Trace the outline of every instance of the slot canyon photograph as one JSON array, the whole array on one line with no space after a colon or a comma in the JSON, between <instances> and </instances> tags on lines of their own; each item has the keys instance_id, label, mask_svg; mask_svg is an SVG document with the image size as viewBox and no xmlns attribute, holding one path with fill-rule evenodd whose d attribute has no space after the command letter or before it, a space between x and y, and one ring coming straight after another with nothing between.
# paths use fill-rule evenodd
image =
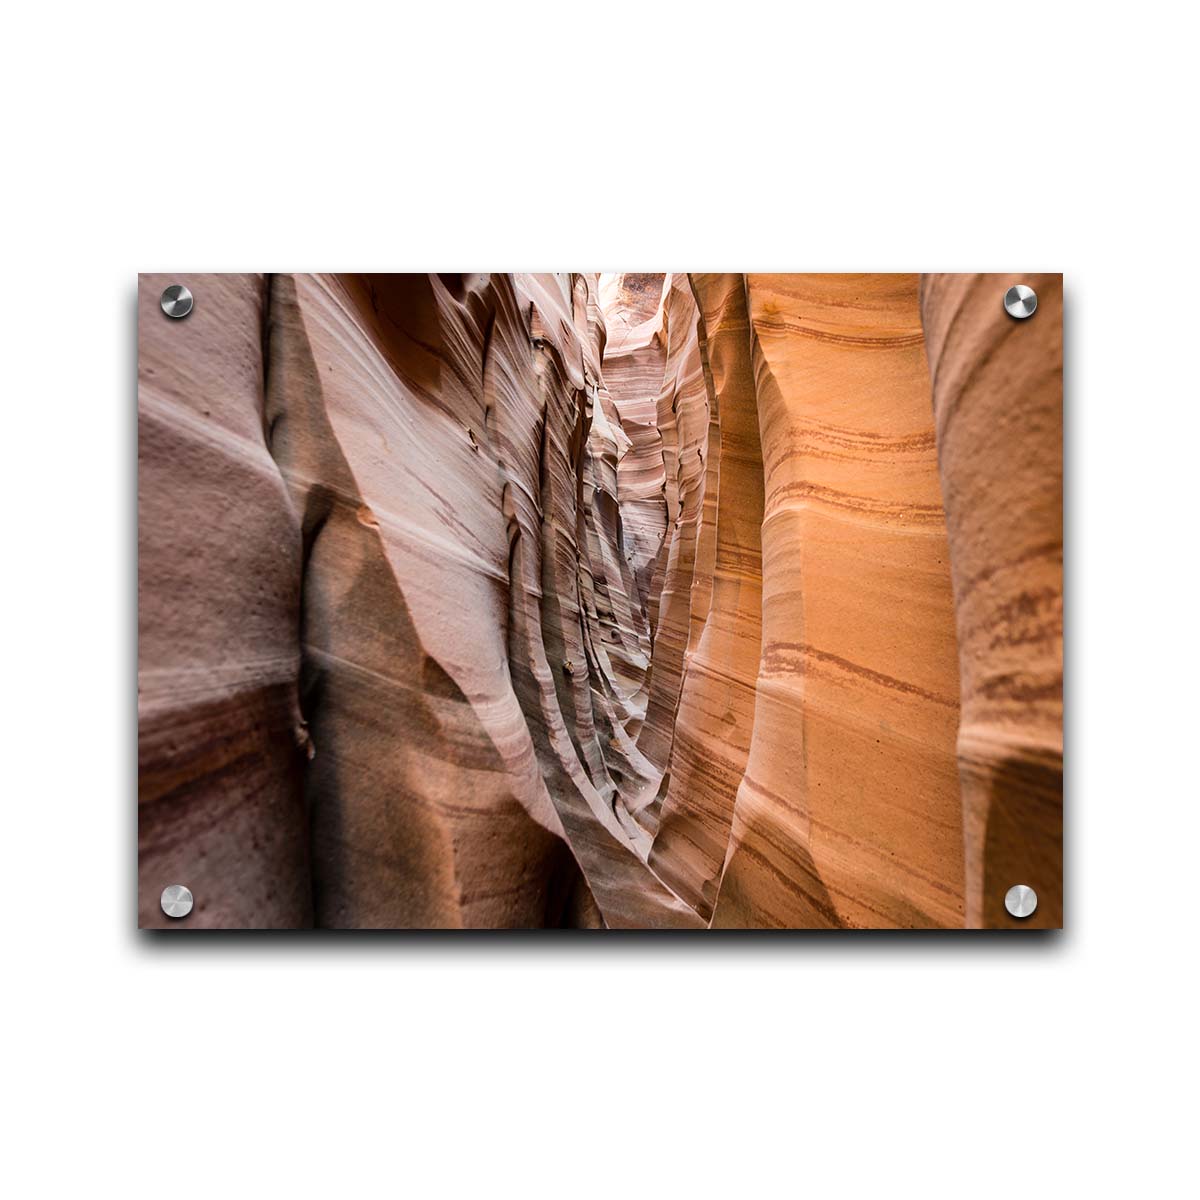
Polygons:
<instances>
[{"instance_id":1,"label":"slot canyon photograph","mask_svg":"<svg viewBox=\"0 0 1200 1200\"><path fill-rule=\"evenodd\" d=\"M565 272L453 274L151 274L139 276L137 348L138 926L153 929L1029 930L1063 926L1063 282L1060 274L750 274Z\"/></svg>"}]
</instances>

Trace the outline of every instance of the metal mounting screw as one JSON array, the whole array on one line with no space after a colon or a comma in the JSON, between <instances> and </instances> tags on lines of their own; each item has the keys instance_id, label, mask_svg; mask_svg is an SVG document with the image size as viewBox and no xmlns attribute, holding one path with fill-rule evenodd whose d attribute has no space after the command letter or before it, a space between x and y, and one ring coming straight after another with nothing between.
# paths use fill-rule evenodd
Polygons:
<instances>
[{"instance_id":1,"label":"metal mounting screw","mask_svg":"<svg viewBox=\"0 0 1200 1200\"><path fill-rule=\"evenodd\" d=\"M1008 289L1004 297L1004 306L1009 315L1017 319L1024 319L1029 317L1035 312L1037 305L1036 293L1026 285L1018 284Z\"/></svg>"},{"instance_id":2,"label":"metal mounting screw","mask_svg":"<svg viewBox=\"0 0 1200 1200\"><path fill-rule=\"evenodd\" d=\"M179 919L186 917L193 909L193 895L188 888L182 885L170 885L163 890L160 901L163 912L169 917Z\"/></svg>"},{"instance_id":3,"label":"metal mounting screw","mask_svg":"<svg viewBox=\"0 0 1200 1200\"><path fill-rule=\"evenodd\" d=\"M192 311L193 303L193 296L189 289L182 285L171 285L163 291L160 300L161 309L169 318L180 319L186 317Z\"/></svg>"},{"instance_id":4,"label":"metal mounting screw","mask_svg":"<svg viewBox=\"0 0 1200 1200\"><path fill-rule=\"evenodd\" d=\"M1037 907L1037 896L1035 891L1027 885L1019 884L1010 888L1005 897L1005 906L1010 915L1019 919L1023 919L1032 915Z\"/></svg>"}]
</instances>

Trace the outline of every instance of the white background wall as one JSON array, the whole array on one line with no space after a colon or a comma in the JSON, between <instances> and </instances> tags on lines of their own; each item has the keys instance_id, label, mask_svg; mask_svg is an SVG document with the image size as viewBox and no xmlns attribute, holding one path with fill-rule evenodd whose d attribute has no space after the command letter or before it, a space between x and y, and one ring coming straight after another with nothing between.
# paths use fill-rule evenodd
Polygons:
<instances>
[{"instance_id":1,"label":"white background wall","mask_svg":"<svg viewBox=\"0 0 1200 1200\"><path fill-rule=\"evenodd\" d=\"M6 933L3 1174L9 1195L242 1196L920 1196L1181 1195L1195 1178L1185 1142L1195 1137L1196 737L1197 272L1194 32L1186 6L703 3L175 4L21 5L6 13L2 68L4 423L3 919ZM1060 936L415 941L386 937L152 939L135 934L135 273L171 269L1061 269L1067 274L1068 558L1067 934Z\"/></svg>"}]
</instances>

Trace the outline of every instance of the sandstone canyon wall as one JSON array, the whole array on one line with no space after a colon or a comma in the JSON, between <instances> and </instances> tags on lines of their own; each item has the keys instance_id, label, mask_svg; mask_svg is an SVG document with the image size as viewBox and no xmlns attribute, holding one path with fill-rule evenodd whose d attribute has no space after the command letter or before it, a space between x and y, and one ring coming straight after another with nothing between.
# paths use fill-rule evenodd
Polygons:
<instances>
[{"instance_id":1,"label":"sandstone canyon wall","mask_svg":"<svg viewBox=\"0 0 1200 1200\"><path fill-rule=\"evenodd\" d=\"M760 653L762 469L757 410L749 358L750 344L744 285L740 275L696 275L692 282L700 310L698 324L709 371L719 433L713 451L718 458L712 580L703 627L689 660L678 713L669 785L660 829L650 863L706 919L711 917L723 866L736 793L745 768L755 713L754 680Z\"/></svg>"},{"instance_id":2,"label":"sandstone canyon wall","mask_svg":"<svg viewBox=\"0 0 1200 1200\"><path fill-rule=\"evenodd\" d=\"M992 277L641 275L142 276L139 292L139 923L164 926L157 895L166 883L185 882L197 897L191 927L954 927L1007 924L1001 883L1046 881L1045 925L1061 915L1061 279L1038 277L1045 328L1005 316ZM169 282L186 282L198 299L187 320L165 319L157 299ZM1003 407L1014 381L1023 400Z\"/></svg>"},{"instance_id":3,"label":"sandstone canyon wall","mask_svg":"<svg viewBox=\"0 0 1200 1200\"><path fill-rule=\"evenodd\" d=\"M957 666L949 560L915 275L748 276L747 287L766 494L763 521L763 640L750 759L740 786L715 925L944 926L962 924L961 815L954 752L958 705Z\"/></svg>"},{"instance_id":4,"label":"sandstone canyon wall","mask_svg":"<svg viewBox=\"0 0 1200 1200\"><path fill-rule=\"evenodd\" d=\"M1009 286L1007 276L930 275L923 278L921 296L956 599L962 711L957 741L964 816L967 925L974 927L1010 924L1002 899L1011 881L1037 880L1038 907L1028 923L1048 929L1062 925L1063 695L1063 360L1061 275L1035 274L1021 277L1038 295L1038 308L1032 320L1012 321L993 302Z\"/></svg>"}]
</instances>

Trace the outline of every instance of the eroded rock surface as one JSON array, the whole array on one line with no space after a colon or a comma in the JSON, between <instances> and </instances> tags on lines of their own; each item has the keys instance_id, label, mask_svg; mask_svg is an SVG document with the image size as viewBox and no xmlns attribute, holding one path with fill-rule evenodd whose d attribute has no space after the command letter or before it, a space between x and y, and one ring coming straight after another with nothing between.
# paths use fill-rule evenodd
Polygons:
<instances>
[{"instance_id":1,"label":"eroded rock surface","mask_svg":"<svg viewBox=\"0 0 1200 1200\"><path fill-rule=\"evenodd\" d=\"M709 370L718 431L716 452L719 457L711 590L702 629L688 661L676 722L670 779L650 864L706 919L711 916L726 852L736 796L746 764L754 724L755 682L761 648L762 569L760 533L763 508L763 472L744 283L740 275L696 275L691 279L700 310L699 333Z\"/></svg>"},{"instance_id":2,"label":"eroded rock surface","mask_svg":"<svg viewBox=\"0 0 1200 1200\"><path fill-rule=\"evenodd\" d=\"M170 925L159 908L160 891L171 883L187 882L197 900L191 923L227 927L307 925L312 919L307 833L302 794L305 730L298 698L301 534L284 481L265 439L263 329L268 301L266 280L252 276L205 276L202 302L185 321L170 321L159 309L159 295L174 279L143 275L139 289L139 470L138 487L139 638L139 925Z\"/></svg>"},{"instance_id":3,"label":"eroded rock surface","mask_svg":"<svg viewBox=\"0 0 1200 1200\"><path fill-rule=\"evenodd\" d=\"M950 926L962 923L961 818L954 754L959 688L949 564L915 275L751 276L747 280L765 485L763 522L763 640L750 759L738 793L732 836L714 923L719 926Z\"/></svg>"},{"instance_id":4,"label":"eroded rock surface","mask_svg":"<svg viewBox=\"0 0 1200 1200\"><path fill-rule=\"evenodd\" d=\"M1038 908L1027 923L1041 928L1062 925L1063 597L1062 276L1046 274L1020 277L1037 293L1038 309L1032 318L1014 321L997 302L1012 280L998 275L927 275L922 278L921 302L933 390L940 467L954 580L961 673L962 714L958 745L966 844L966 918L968 926L1008 926L1003 896L1014 883L1030 884L1038 894Z\"/></svg>"},{"instance_id":5,"label":"eroded rock surface","mask_svg":"<svg viewBox=\"0 0 1200 1200\"><path fill-rule=\"evenodd\" d=\"M139 300L140 923L164 926L157 895L167 883L186 882L198 899L189 926L466 927L943 926L1004 923L992 896L1000 876L1050 870L1057 849L1016 836L1028 821L1052 839L1061 807L1061 335L1053 280L1024 342L994 316L996 280L931 277L899 276L640 275L143 276ZM169 282L188 283L197 307L184 322L162 316L157 297ZM989 435L998 419L1023 446L1020 470ZM1001 390L1016 376L1025 385L1023 407L1002 414Z\"/></svg>"}]
</instances>

